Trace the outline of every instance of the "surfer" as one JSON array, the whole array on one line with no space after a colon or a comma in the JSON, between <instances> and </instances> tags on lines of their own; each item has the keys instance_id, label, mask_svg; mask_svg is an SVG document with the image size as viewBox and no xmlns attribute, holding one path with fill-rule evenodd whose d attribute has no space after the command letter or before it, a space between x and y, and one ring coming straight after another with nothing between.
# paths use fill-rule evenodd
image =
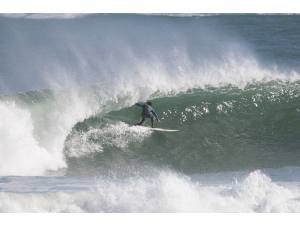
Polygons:
<instances>
[{"instance_id":1,"label":"surfer","mask_svg":"<svg viewBox=\"0 0 300 225\"><path fill-rule=\"evenodd\" d=\"M150 101L146 101L148 102L139 102L134 105L141 107L142 107L142 118L140 122L134 125L142 125L147 117L151 119L151 126L153 129L154 118L155 116L156 121L159 121L158 117L152 106L152 102Z\"/></svg>"}]
</instances>

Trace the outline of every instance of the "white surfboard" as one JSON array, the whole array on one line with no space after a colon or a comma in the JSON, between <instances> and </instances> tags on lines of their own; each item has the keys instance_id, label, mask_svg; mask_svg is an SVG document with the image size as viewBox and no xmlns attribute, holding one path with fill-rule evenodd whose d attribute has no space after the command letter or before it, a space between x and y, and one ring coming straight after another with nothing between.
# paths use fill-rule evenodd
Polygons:
<instances>
[{"instance_id":1,"label":"white surfboard","mask_svg":"<svg viewBox=\"0 0 300 225\"><path fill-rule=\"evenodd\" d=\"M145 126L138 125L134 125L132 126L142 127L150 130L164 132L177 132L181 130L171 129L158 128L154 128Z\"/></svg>"},{"instance_id":2,"label":"white surfboard","mask_svg":"<svg viewBox=\"0 0 300 225\"><path fill-rule=\"evenodd\" d=\"M153 128L149 127L148 129L155 131L168 132L177 132L181 130L168 129L158 128Z\"/></svg>"}]
</instances>

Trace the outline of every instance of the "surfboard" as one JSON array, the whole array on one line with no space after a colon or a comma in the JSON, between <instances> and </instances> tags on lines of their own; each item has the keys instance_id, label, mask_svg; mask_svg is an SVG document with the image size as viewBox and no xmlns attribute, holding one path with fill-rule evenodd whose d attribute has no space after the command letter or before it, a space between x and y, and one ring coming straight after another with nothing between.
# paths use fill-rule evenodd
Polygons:
<instances>
[{"instance_id":1,"label":"surfboard","mask_svg":"<svg viewBox=\"0 0 300 225\"><path fill-rule=\"evenodd\" d=\"M157 128L148 127L146 126L134 125L132 126L136 126L146 128L150 130L164 132L177 132L181 130L171 129Z\"/></svg>"},{"instance_id":2,"label":"surfboard","mask_svg":"<svg viewBox=\"0 0 300 225\"><path fill-rule=\"evenodd\" d=\"M177 132L181 130L178 130L170 129L156 128L147 128L154 131L169 132Z\"/></svg>"}]
</instances>

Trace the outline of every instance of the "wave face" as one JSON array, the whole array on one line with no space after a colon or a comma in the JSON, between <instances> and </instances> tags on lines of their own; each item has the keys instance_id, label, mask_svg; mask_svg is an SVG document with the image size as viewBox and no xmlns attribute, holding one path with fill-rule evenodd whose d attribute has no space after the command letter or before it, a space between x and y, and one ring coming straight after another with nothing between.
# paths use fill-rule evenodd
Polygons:
<instances>
[{"instance_id":1,"label":"wave face","mask_svg":"<svg viewBox=\"0 0 300 225\"><path fill-rule=\"evenodd\" d=\"M200 211L293 212L299 211L299 149L300 121L299 56L300 36L298 28L300 17L296 15L155 15L94 14L90 15L31 15L0 15L0 96L0 211L44 211L67 212L172 212ZM158 127L181 130L175 134L152 131L145 127L132 125L140 119L140 108L133 106L137 101L153 100L154 106L161 119ZM279 199L274 193L282 193ZM158 193L150 199L151 193ZM93 191L86 187L94 186ZM277 171L275 175L269 169ZM285 176L292 178L285 181Z\"/></svg>"},{"instance_id":2,"label":"wave face","mask_svg":"<svg viewBox=\"0 0 300 225\"><path fill-rule=\"evenodd\" d=\"M176 133L165 133L152 131L143 127L129 126L140 119L140 108L134 106L111 112L102 117L94 116L76 125L66 141L66 153L69 158L77 158L88 157L92 155L97 159L94 163L100 167L105 162L112 164L115 160L119 163L120 157L125 161L133 160L150 162L162 166L168 166L187 173L207 172L289 166L299 166L299 161L300 107L300 91L298 82L290 83L270 82L249 85L243 89L230 86L219 88L211 88L191 90L189 92L167 97L161 97L153 100L154 107L160 110L161 121L157 126L181 130ZM75 164L77 168L83 169Z\"/></svg>"}]
</instances>

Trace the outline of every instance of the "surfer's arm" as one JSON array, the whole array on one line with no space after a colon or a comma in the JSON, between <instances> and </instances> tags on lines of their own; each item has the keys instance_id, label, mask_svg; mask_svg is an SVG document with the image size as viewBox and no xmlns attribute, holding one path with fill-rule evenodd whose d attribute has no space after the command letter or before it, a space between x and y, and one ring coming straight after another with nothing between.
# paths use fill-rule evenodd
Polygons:
<instances>
[{"instance_id":1,"label":"surfer's arm","mask_svg":"<svg viewBox=\"0 0 300 225\"><path fill-rule=\"evenodd\" d=\"M137 102L135 105L140 107L144 107L145 105L145 103L143 102Z\"/></svg>"},{"instance_id":2,"label":"surfer's arm","mask_svg":"<svg viewBox=\"0 0 300 225\"><path fill-rule=\"evenodd\" d=\"M157 121L159 121L159 120L158 116L154 110L151 110L152 115L153 114Z\"/></svg>"}]
</instances>

